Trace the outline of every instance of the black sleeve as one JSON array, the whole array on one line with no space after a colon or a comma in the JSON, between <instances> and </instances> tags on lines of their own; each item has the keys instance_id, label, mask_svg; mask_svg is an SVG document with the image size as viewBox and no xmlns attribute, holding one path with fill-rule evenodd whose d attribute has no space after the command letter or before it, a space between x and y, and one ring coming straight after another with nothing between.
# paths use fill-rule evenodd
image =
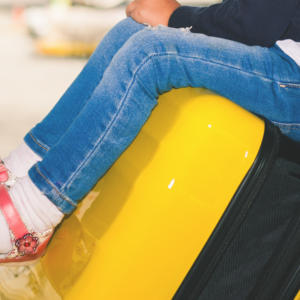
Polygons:
<instances>
[{"instance_id":1,"label":"black sleeve","mask_svg":"<svg viewBox=\"0 0 300 300\"><path fill-rule=\"evenodd\" d=\"M197 33L203 33L212 36L224 38L244 43L250 45L259 45L269 47L273 45L285 32L297 8L299 9L299 0L225 0L227 1L204 8L198 7L182 6L175 10L169 21L169 26L177 28L182 27L192 27L191 31Z\"/></svg>"}]
</instances>

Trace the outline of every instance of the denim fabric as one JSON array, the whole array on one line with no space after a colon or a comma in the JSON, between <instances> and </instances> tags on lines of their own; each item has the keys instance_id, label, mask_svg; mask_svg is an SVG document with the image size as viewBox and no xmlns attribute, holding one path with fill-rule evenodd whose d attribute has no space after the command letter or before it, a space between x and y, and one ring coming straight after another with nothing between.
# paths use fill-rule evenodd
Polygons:
<instances>
[{"instance_id":1,"label":"denim fabric","mask_svg":"<svg viewBox=\"0 0 300 300\"><path fill-rule=\"evenodd\" d=\"M69 213L74 209L81 198L89 191L133 140L136 136L156 105L159 95L172 89L190 86L195 87L205 87L230 99L248 110L272 120L290 137L300 141L300 67L277 47L267 48L255 46L251 47L240 43L190 32L186 29L178 29L161 26L153 28L138 24L131 19L126 19L112 29L100 44L83 71L58 103L45 119L27 134L25 141L33 150L42 156L43 160L35 165L29 172L30 177L40 190L65 213Z\"/></svg>"},{"instance_id":2,"label":"denim fabric","mask_svg":"<svg viewBox=\"0 0 300 300\"><path fill-rule=\"evenodd\" d=\"M106 35L97 48L82 71L52 110L41 123L37 124L25 138L25 140L37 154L43 158L50 148L57 144L59 140L64 134L85 105L101 80L104 72L110 63L113 57L116 53L133 34L144 28L144 26L129 20L125 20L113 29Z\"/></svg>"}]
</instances>

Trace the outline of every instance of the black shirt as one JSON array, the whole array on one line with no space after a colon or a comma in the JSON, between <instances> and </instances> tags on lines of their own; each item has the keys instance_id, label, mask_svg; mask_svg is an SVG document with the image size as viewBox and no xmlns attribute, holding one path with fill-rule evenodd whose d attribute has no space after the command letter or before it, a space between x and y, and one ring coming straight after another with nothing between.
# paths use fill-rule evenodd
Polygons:
<instances>
[{"instance_id":1,"label":"black shirt","mask_svg":"<svg viewBox=\"0 0 300 300\"><path fill-rule=\"evenodd\" d=\"M291 39L295 41L300 41L300 0L225 0L221 3L205 7L200 7L182 6L175 10L169 21L169 26L177 28L182 27L192 27L191 31L195 33L203 33L212 36L224 38L240 42L249 45L257 45L269 47L273 46L277 40Z\"/></svg>"}]
</instances>

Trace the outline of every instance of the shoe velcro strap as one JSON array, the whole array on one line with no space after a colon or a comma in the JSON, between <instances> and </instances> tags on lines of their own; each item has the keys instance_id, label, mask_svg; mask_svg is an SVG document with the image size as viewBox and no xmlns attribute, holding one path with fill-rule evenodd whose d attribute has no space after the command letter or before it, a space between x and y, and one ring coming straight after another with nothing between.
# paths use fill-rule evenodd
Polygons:
<instances>
[{"instance_id":1,"label":"shoe velcro strap","mask_svg":"<svg viewBox=\"0 0 300 300\"><path fill-rule=\"evenodd\" d=\"M10 229L14 236L16 240L23 237L24 236L29 233L18 212L14 205L8 192L5 186L1 185L0 186L0 209L2 212Z\"/></svg>"}]
</instances>

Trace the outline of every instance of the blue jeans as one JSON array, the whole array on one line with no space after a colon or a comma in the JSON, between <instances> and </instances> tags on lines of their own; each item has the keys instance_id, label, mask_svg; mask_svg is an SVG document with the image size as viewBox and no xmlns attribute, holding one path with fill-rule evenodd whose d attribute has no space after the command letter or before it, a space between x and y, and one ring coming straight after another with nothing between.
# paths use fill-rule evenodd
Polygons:
<instances>
[{"instance_id":1,"label":"blue jeans","mask_svg":"<svg viewBox=\"0 0 300 300\"><path fill-rule=\"evenodd\" d=\"M170 28L162 26L151 28L137 23L130 19L125 19L111 30L102 41L81 73L50 113L25 136L25 143L44 159L32 167L28 174L36 186L64 213L71 213L77 204L97 182L120 155L130 144L136 136L156 105L159 95L174 88L190 87L205 87L230 99L248 110L265 117L279 125L283 132L292 138L300 140L300 67L278 48L251 47L232 41L191 33L187 30Z\"/></svg>"}]
</instances>

